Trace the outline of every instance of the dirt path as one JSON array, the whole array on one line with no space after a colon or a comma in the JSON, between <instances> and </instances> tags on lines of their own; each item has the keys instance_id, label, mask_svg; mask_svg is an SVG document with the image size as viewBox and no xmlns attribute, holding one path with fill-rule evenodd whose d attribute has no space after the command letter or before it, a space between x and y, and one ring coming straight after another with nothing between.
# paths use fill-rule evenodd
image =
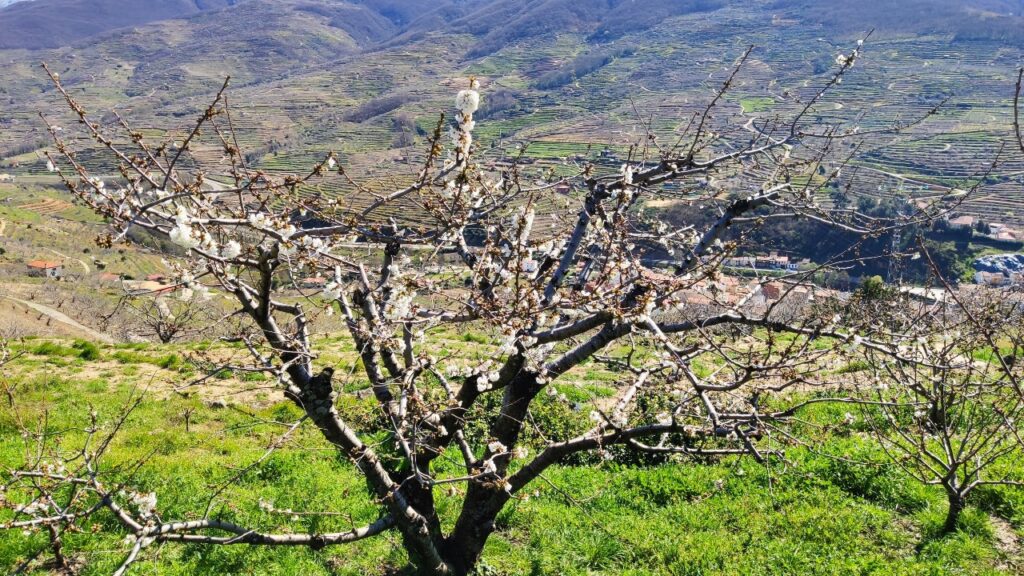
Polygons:
<instances>
[{"instance_id":1,"label":"dirt path","mask_svg":"<svg viewBox=\"0 0 1024 576\"><path fill-rule=\"evenodd\" d=\"M7 224L8 223L4 220L0 219L0 237L3 237Z\"/></svg>"},{"instance_id":2,"label":"dirt path","mask_svg":"<svg viewBox=\"0 0 1024 576\"><path fill-rule=\"evenodd\" d=\"M1003 556L1000 568L1010 570L1019 567L1024 558L1021 557L1021 545L1019 536L1011 524L1004 519L992 514L989 518L993 528L993 532L996 547Z\"/></svg>"},{"instance_id":3,"label":"dirt path","mask_svg":"<svg viewBox=\"0 0 1024 576\"><path fill-rule=\"evenodd\" d=\"M8 299L30 308L56 321L71 327L81 332L98 341L105 343L114 343L113 339L108 335L85 326L79 323L58 310L48 306L34 302L20 299L9 296L4 297Z\"/></svg>"},{"instance_id":4,"label":"dirt path","mask_svg":"<svg viewBox=\"0 0 1024 576\"><path fill-rule=\"evenodd\" d=\"M85 261L77 258L73 258L66 255L53 249L47 249L51 252L68 260L72 260L76 261L84 268L84 272L87 274L91 273L91 269Z\"/></svg>"}]
</instances>

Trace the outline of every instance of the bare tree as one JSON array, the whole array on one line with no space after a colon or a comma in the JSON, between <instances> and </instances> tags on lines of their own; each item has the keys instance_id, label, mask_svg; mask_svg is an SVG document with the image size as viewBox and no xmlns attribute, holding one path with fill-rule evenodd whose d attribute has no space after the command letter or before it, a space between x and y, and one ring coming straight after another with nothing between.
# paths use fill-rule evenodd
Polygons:
<instances>
[{"instance_id":1,"label":"bare tree","mask_svg":"<svg viewBox=\"0 0 1024 576\"><path fill-rule=\"evenodd\" d=\"M1023 485L1003 463L1021 452L1020 422L1024 409L1021 385L1024 368L1018 360L1024 353L1022 334L1022 302L987 289L971 294L954 292L947 284L940 303L910 303L900 306L887 305L886 311L874 315L874 321L900 334L901 359L866 349L863 355L870 367L871 381L867 383L876 401L863 406L871 430L892 460L919 482L943 487L949 506L942 532L954 532L969 495L978 487L992 485ZM876 341L884 340L883 334L876 334ZM917 334L912 341L905 336Z\"/></svg>"},{"instance_id":2,"label":"bare tree","mask_svg":"<svg viewBox=\"0 0 1024 576\"><path fill-rule=\"evenodd\" d=\"M814 271L793 273L780 279L781 293L766 299L762 281L734 298L719 286L723 265L752 230L783 218L807 218L869 237L942 216L963 198L942 198L912 215L886 220L818 203L861 139L912 127L896 122L876 132L806 121L860 57L861 44L838 59L838 70L820 88L806 95L789 118L752 122L741 130L717 115L749 52L745 53L705 108L690 117L686 133L666 143L641 119L645 136L631 148L619 171L582 162L575 176L538 182L515 164L489 169L472 142L480 96L475 81L457 95L454 122L438 121L419 171L400 189L382 193L363 186L330 154L302 175L274 175L250 168L237 144L223 87L180 145L153 144L118 117L123 136L111 135L49 74L93 141L119 164L122 180L104 183L77 159L75 144L51 129L59 155L49 160L76 198L110 220L112 244L136 226L167 237L189 252L177 280L188 288L202 282L231 297L261 337L244 339L257 368L270 373L332 446L364 474L381 516L367 525L333 533L272 533L205 515L201 519L176 521L159 516L155 495L120 496L107 485L90 452L75 460L77 469L57 472L32 463L13 477L45 496L60 486L82 486L68 506L33 510L18 526L68 526L102 509L110 510L136 541L119 574L152 542L328 546L397 531L412 565L422 574L467 574L475 567L500 511L549 467L577 453L610 449L710 457L731 453L771 459L786 441L785 425L801 407L813 402L850 401L848 396L804 398L793 390L834 390L822 376L835 351L814 345L820 338L858 345L892 361L906 360L898 334L877 342L826 304L835 296L808 283ZM539 429L546 443L532 455L522 443L536 399L590 361L620 373L615 401L594 407L592 428L566 439ZM378 426L357 430L339 414L333 367L319 362L314 319L340 312L357 351L380 417ZM716 216L681 226L665 222L638 209L648 199L678 198L714 207ZM431 334L446 327L469 328L489 334L484 360L431 346ZM451 483L465 485L458 516L443 524L434 497ZM580 191L575 217L567 221L549 206L560 201L555 189L570 180ZM314 192L309 185L333 177L350 191L344 201ZM329 279L323 289L306 289L290 280L312 270ZM227 173L207 173L202 162L212 148L222 150ZM459 461L461 473L439 474L439 459ZM810 303L799 314L783 304L800 295ZM833 265L859 261L855 245ZM418 268L410 262L413 249L430 256ZM367 434L388 433L389 443L370 444ZM212 175L227 176L230 186L208 186ZM677 181L686 194L662 189L669 181ZM369 258L350 248L356 242L371 249ZM637 410L640 397L658 410ZM697 360L716 367L709 372L696 369Z\"/></svg>"},{"instance_id":3,"label":"bare tree","mask_svg":"<svg viewBox=\"0 0 1024 576\"><path fill-rule=\"evenodd\" d=\"M215 326L220 318L216 310L207 302L200 302L190 294L184 293L187 298L171 294L157 293L155 294L127 294L120 299L115 309L104 318L107 323L114 321L115 317L122 317L121 322L129 326L135 326L133 332L146 338L154 338L158 341L165 344L202 334L209 334L212 326Z\"/></svg>"}]
</instances>

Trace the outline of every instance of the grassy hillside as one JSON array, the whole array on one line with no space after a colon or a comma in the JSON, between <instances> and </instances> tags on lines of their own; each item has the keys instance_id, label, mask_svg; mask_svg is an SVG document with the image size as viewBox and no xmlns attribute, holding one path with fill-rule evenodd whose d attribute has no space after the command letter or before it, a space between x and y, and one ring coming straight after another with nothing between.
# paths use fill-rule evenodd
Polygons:
<instances>
[{"instance_id":1,"label":"grassy hillside","mask_svg":"<svg viewBox=\"0 0 1024 576\"><path fill-rule=\"evenodd\" d=\"M598 460L595 466L554 468L499 518L499 529L485 549L483 574L732 575L1013 575L1024 565L1018 535L1024 524L1024 496L1009 489L985 489L965 516L963 531L947 538L936 536L944 514L942 494L909 481L866 439L862 426L833 426L846 417L841 408L816 408L799 414L820 443L815 451L789 444L786 462L764 467L748 459L727 458L719 461L674 460L660 467ZM15 427L18 420L33 422L47 412L50 430L81 429L92 406L108 422L130 395L144 389L146 397L116 440L108 466L145 462L129 479L134 487L159 493L158 511L165 518L191 517L205 509L211 492L245 465L256 461L299 414L261 381L227 375L183 396L171 391L195 373L187 358L225 358L245 351L203 344L171 348L153 345L102 347L86 361L83 348L68 340L24 340L14 346L25 354L6 369L6 383L18 382L17 410L4 402L0 410L0 467L17 467L27 448ZM376 509L356 471L324 446L316 430L304 425L286 444L215 499L214 515L277 530L296 516L301 529L332 529L375 519ZM133 574L228 574L383 575L403 565L400 543L379 538L324 550L168 545L146 552ZM65 544L85 564L82 575L110 574L130 549L117 534L65 534ZM568 433L586 419L589 386L601 383L597 372L560 389L581 406L574 412L545 397L534 417L562 421ZM45 536L0 531L0 566L16 566L45 545ZM346 417L357 421L372 415L372 401L357 399L358 382L347 383L340 404ZM341 341L329 347L340 373L351 362L352 351ZM442 511L454 511L462 486L456 485L438 500ZM442 334L435 337L451 346L475 346L469 339ZM67 449L82 441L79 432L66 439ZM452 472L462 465L457 455L452 454ZM338 516L304 516L316 512L342 513ZM38 566L31 574L48 574Z\"/></svg>"},{"instance_id":2,"label":"grassy hillside","mask_svg":"<svg viewBox=\"0 0 1024 576\"><path fill-rule=\"evenodd\" d=\"M836 56L864 32L857 25L809 23L814 10L793 0L766 0L718 6L697 2L643 4L661 16L651 21L622 17L634 3L581 4L533 1L519 5L472 2L431 6L402 1L349 3L309 0L297 3L252 0L227 9L120 31L70 49L0 52L8 63L0 93L0 170L23 178L44 171L40 152L49 143L39 111L57 126L73 126L37 64L45 59L89 110L117 110L151 138L180 137L227 75L232 75L231 101L240 142L252 163L273 172L300 172L327 150L337 151L352 173L375 185L383 175L413 172L429 131L470 74L483 80L484 109L476 139L494 158L525 144L538 169L558 168L565 157L608 148L622 151L638 138L641 117L653 117L652 128L662 141L675 140L748 44L757 49L715 117L738 138L747 121L791 116L827 78ZM960 39L952 29L879 30L843 86L813 110L809 122L843 122L846 129L871 130L921 116L948 97L936 117L897 137L877 138L855 156L851 195L887 196L898 193L924 197L986 179L984 188L963 210L991 221L1024 226L1022 181L1024 158L1005 145L1010 137L1013 72L1023 56L1017 44L999 39ZM614 32L614 43L595 36L606 22L637 24ZM946 10L935 8L934 21L969 22ZM530 36L541 19L549 26L544 35ZM102 121L113 129L117 119L108 113ZM1010 11L1012 2L987 8ZM343 195L352 191L341 187L326 192ZM98 158L82 143L84 157ZM989 171L1001 148L1000 165Z\"/></svg>"}]
</instances>

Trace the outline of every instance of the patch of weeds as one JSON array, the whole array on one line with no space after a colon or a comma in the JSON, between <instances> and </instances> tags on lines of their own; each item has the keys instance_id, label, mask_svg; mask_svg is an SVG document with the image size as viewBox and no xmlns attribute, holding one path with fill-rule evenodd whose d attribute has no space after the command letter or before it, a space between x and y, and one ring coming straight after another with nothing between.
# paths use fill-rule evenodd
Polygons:
<instances>
[{"instance_id":1,"label":"patch of weeds","mask_svg":"<svg viewBox=\"0 0 1024 576\"><path fill-rule=\"evenodd\" d=\"M178 370L184 365L184 361L176 354L169 354L156 360L156 365L161 368L169 370Z\"/></svg>"},{"instance_id":2,"label":"patch of weeds","mask_svg":"<svg viewBox=\"0 0 1024 576\"><path fill-rule=\"evenodd\" d=\"M117 350L112 356L116 361L122 364L135 364L144 363L147 358L143 355L123 350Z\"/></svg>"},{"instance_id":3,"label":"patch of weeds","mask_svg":"<svg viewBox=\"0 0 1024 576\"><path fill-rule=\"evenodd\" d=\"M100 348L91 342L81 340L77 340L73 345L73 348L79 351L78 355L81 359L89 361L98 360L101 356Z\"/></svg>"},{"instance_id":4,"label":"patch of weeds","mask_svg":"<svg viewBox=\"0 0 1024 576\"><path fill-rule=\"evenodd\" d=\"M240 380L244 382L263 382L269 379L265 373L261 372L245 372L240 375Z\"/></svg>"},{"instance_id":5,"label":"patch of weeds","mask_svg":"<svg viewBox=\"0 0 1024 576\"><path fill-rule=\"evenodd\" d=\"M847 374L860 372L868 370L870 367L866 361L859 360L855 360L839 368L835 372L835 374Z\"/></svg>"},{"instance_id":6,"label":"patch of weeds","mask_svg":"<svg viewBox=\"0 0 1024 576\"><path fill-rule=\"evenodd\" d=\"M46 341L41 343L30 350L33 354L43 356L68 356L73 357L79 355L79 351L74 348L66 347L53 342Z\"/></svg>"},{"instance_id":7,"label":"patch of weeds","mask_svg":"<svg viewBox=\"0 0 1024 576\"><path fill-rule=\"evenodd\" d=\"M462 336L461 339L465 342L480 344L487 344L490 340L485 336L466 331Z\"/></svg>"}]
</instances>

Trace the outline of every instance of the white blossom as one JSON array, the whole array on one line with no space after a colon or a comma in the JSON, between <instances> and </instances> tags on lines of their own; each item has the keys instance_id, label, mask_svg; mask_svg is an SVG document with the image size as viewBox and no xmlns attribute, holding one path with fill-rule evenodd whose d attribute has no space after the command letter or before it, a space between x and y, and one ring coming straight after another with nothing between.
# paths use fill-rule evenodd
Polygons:
<instances>
[{"instance_id":1,"label":"white blossom","mask_svg":"<svg viewBox=\"0 0 1024 576\"><path fill-rule=\"evenodd\" d=\"M157 503L157 496L154 491L148 494L138 493L132 494L130 501L136 508L142 518L149 518L154 514Z\"/></svg>"},{"instance_id":2,"label":"white blossom","mask_svg":"<svg viewBox=\"0 0 1024 576\"><path fill-rule=\"evenodd\" d=\"M279 235L286 241L290 239L297 231L296 226L289 224L279 230L278 231Z\"/></svg>"},{"instance_id":3,"label":"white blossom","mask_svg":"<svg viewBox=\"0 0 1024 576\"><path fill-rule=\"evenodd\" d=\"M271 227L271 222L267 215L261 212L248 214L247 221L255 228L262 230L267 229Z\"/></svg>"},{"instance_id":4,"label":"white blossom","mask_svg":"<svg viewBox=\"0 0 1024 576\"><path fill-rule=\"evenodd\" d=\"M187 226L192 223L192 219L186 207L180 205L177 209L175 217L175 222L180 226Z\"/></svg>"},{"instance_id":5,"label":"white blossom","mask_svg":"<svg viewBox=\"0 0 1024 576\"><path fill-rule=\"evenodd\" d=\"M187 250L191 250L196 248L201 244L200 239L195 236L193 230L189 225L180 223L169 231L169 239L175 244Z\"/></svg>"},{"instance_id":6,"label":"white blossom","mask_svg":"<svg viewBox=\"0 0 1024 576\"><path fill-rule=\"evenodd\" d=\"M233 239L223 246L220 254L223 259L233 259L237 257L241 254L241 244Z\"/></svg>"},{"instance_id":7,"label":"white blossom","mask_svg":"<svg viewBox=\"0 0 1024 576\"><path fill-rule=\"evenodd\" d=\"M634 172L633 167L627 164L623 164L620 170L624 184L629 185L633 184L633 178Z\"/></svg>"},{"instance_id":8,"label":"white blossom","mask_svg":"<svg viewBox=\"0 0 1024 576\"><path fill-rule=\"evenodd\" d=\"M456 108L464 114L471 114L478 110L479 107L480 97L479 93L471 89L469 90L463 90L458 93L456 97Z\"/></svg>"}]
</instances>

